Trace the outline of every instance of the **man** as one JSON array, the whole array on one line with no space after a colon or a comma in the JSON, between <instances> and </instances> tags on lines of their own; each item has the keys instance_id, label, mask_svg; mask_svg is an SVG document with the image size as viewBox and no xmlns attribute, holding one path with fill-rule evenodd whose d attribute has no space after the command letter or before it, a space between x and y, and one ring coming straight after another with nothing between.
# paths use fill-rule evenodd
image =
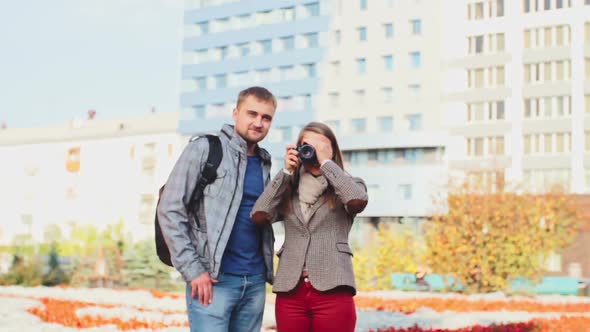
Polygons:
<instances>
[{"instance_id":1,"label":"man","mask_svg":"<svg viewBox=\"0 0 590 332\"><path fill-rule=\"evenodd\" d=\"M223 153L216 180L206 187L196 209L196 220L189 216L187 209L191 195L206 161L209 149L207 137L193 139L185 149L173 169L162 194L157 212L163 234L170 251L172 263L187 283L187 309L191 331L260 331L265 301L265 282L273 283L273 271L272 262L274 239L271 226L257 227L249 217L252 207L270 179L271 156L257 144L268 134L276 108L276 99L266 88L252 87L240 92L233 114L234 126L224 125L219 134Z\"/></svg>"}]
</instances>

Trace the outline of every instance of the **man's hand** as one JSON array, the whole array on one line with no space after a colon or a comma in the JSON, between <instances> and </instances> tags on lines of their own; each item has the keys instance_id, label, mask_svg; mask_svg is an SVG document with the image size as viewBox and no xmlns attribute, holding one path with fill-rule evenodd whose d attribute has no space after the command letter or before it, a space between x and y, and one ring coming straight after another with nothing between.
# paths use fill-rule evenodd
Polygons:
<instances>
[{"instance_id":1,"label":"man's hand","mask_svg":"<svg viewBox=\"0 0 590 332\"><path fill-rule=\"evenodd\" d=\"M213 284L219 282L216 280L211 278L209 272L204 272L196 278L190 282L191 288L191 295L193 299L198 296L199 303L204 306L207 306L212 303L213 295Z\"/></svg>"}]
</instances>

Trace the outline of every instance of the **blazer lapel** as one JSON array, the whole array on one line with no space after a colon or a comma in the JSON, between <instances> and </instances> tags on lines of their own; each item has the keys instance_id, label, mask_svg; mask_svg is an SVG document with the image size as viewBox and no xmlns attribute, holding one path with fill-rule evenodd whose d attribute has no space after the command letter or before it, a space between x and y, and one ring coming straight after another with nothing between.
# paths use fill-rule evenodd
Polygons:
<instances>
[{"instance_id":1,"label":"blazer lapel","mask_svg":"<svg viewBox=\"0 0 590 332\"><path fill-rule=\"evenodd\" d=\"M325 195L325 194L321 196L311 208L310 212L310 216L307 227L311 230L312 224L313 218L318 209L328 202L328 195Z\"/></svg>"},{"instance_id":2,"label":"blazer lapel","mask_svg":"<svg viewBox=\"0 0 590 332\"><path fill-rule=\"evenodd\" d=\"M293 210L295 215L301 224L305 225L304 220L303 214L301 208L299 199L297 194L293 196L292 203L293 206L292 207Z\"/></svg>"}]
</instances>

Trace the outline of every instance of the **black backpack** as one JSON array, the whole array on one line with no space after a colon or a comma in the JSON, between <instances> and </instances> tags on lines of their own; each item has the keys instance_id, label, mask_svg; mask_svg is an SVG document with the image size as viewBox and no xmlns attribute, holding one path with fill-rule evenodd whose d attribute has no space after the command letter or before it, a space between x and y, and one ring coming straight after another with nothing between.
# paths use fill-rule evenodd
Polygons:
<instances>
[{"instance_id":1,"label":"black backpack","mask_svg":"<svg viewBox=\"0 0 590 332\"><path fill-rule=\"evenodd\" d=\"M214 135L206 135L209 143L209 154L208 152L207 160L196 186L192 194L188 208L188 213L193 215L198 228L200 226L200 222L196 216L196 210L198 207L198 202L201 197L206 186L214 182L217 175L217 169L221 161L223 153L219 137ZM169 250L162 233L157 214L156 211L155 218L155 241L157 254L160 260L165 264L172 267L172 264ZM158 206L164 187L163 185L159 191Z\"/></svg>"}]
</instances>

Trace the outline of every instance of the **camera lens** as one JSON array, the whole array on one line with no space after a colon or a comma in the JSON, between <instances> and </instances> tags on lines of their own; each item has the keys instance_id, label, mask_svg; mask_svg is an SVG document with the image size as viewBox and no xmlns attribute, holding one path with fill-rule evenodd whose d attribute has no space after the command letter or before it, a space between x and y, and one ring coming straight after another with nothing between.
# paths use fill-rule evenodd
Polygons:
<instances>
[{"instance_id":1,"label":"camera lens","mask_svg":"<svg viewBox=\"0 0 590 332\"><path fill-rule=\"evenodd\" d=\"M300 150L301 158L306 159L313 157L314 153L314 148L309 145L303 145Z\"/></svg>"},{"instance_id":2,"label":"camera lens","mask_svg":"<svg viewBox=\"0 0 590 332\"><path fill-rule=\"evenodd\" d=\"M317 159L316 155L315 150L312 146L306 143L305 143L298 147L299 155L300 160L304 163L313 165L317 163Z\"/></svg>"}]
</instances>

